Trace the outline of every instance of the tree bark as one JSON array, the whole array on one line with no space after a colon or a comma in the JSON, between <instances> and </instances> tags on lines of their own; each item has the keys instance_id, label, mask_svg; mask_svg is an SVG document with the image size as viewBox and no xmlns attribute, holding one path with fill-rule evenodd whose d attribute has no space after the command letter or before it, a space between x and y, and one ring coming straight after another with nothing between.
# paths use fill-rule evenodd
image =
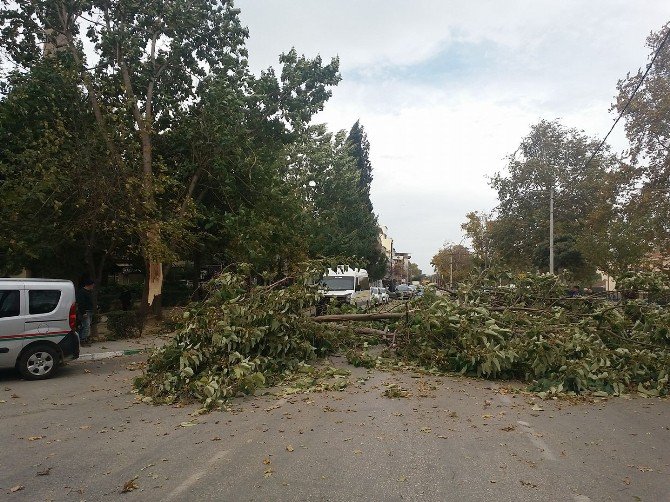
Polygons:
<instances>
[{"instance_id":1,"label":"tree bark","mask_svg":"<svg viewBox=\"0 0 670 502\"><path fill-rule=\"evenodd\" d=\"M160 318L162 315L162 294L163 276L162 263L148 259L146 265L147 274L145 284L146 312L151 311L156 317Z\"/></svg>"},{"instance_id":2,"label":"tree bark","mask_svg":"<svg viewBox=\"0 0 670 502\"><path fill-rule=\"evenodd\" d=\"M363 321L380 320L397 319L405 317L406 313L375 313L373 314L350 314L328 315L316 316L312 318L313 321L318 322L356 321Z\"/></svg>"},{"instance_id":3,"label":"tree bark","mask_svg":"<svg viewBox=\"0 0 670 502\"><path fill-rule=\"evenodd\" d=\"M372 328L360 327L350 327L342 326L335 324L333 324L328 327L340 331L353 331L360 334L367 334L378 335L390 340L394 343L397 338L402 335L398 333L385 331Z\"/></svg>"}]
</instances>

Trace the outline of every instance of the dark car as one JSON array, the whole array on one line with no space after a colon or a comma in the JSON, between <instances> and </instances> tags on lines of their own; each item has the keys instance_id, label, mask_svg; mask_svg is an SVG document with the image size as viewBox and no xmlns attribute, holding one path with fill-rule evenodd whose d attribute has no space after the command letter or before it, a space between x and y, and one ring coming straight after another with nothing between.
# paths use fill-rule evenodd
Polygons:
<instances>
[{"instance_id":1,"label":"dark car","mask_svg":"<svg viewBox=\"0 0 670 502\"><path fill-rule=\"evenodd\" d=\"M402 284L395 287L395 299L408 299L412 297L414 293L412 289L408 284Z\"/></svg>"}]
</instances>

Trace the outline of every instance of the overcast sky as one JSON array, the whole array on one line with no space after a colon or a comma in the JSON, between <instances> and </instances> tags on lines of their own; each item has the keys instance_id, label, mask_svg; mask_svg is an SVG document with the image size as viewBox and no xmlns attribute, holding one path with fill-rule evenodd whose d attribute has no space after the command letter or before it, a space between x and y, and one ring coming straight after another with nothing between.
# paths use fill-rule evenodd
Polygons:
<instances>
[{"instance_id":1,"label":"overcast sky","mask_svg":"<svg viewBox=\"0 0 670 502\"><path fill-rule=\"evenodd\" d=\"M581 128L589 135L603 137L616 117L609 110L615 94L617 80L647 64L646 36L670 21L670 0L512 0L504 1L387 0L237 0L242 19L250 30L249 48L251 65L255 71L277 64L278 55L292 47L310 57L320 54L324 59L339 55L343 79L317 120L328 124L331 130L349 129L358 118L369 136L373 169L372 200L380 223L388 227L397 251L410 252L424 272L431 272L430 259L445 242L462 242L461 225L468 211L491 211L498 201L486 178L505 168L505 156L513 152L535 121L559 118L565 126ZM621 122L609 141L619 150L627 147Z\"/></svg>"}]
</instances>

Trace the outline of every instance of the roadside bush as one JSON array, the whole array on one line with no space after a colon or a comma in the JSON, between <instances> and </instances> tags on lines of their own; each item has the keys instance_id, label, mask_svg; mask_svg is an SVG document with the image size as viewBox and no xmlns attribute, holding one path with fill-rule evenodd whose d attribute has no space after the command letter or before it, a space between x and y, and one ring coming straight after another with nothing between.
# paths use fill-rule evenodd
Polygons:
<instances>
[{"instance_id":1,"label":"roadside bush","mask_svg":"<svg viewBox=\"0 0 670 502\"><path fill-rule=\"evenodd\" d=\"M142 335L145 325L146 317L144 313L140 311L111 311L106 314L107 318L107 328L110 334L113 339L136 338Z\"/></svg>"}]
</instances>

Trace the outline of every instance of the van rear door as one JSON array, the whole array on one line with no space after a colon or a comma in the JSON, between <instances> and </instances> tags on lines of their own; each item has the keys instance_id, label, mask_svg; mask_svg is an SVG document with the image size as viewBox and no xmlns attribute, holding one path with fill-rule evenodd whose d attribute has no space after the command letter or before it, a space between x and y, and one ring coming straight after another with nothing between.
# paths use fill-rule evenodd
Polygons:
<instances>
[{"instance_id":1,"label":"van rear door","mask_svg":"<svg viewBox=\"0 0 670 502\"><path fill-rule=\"evenodd\" d=\"M27 314L25 318L25 331L28 342L34 339L48 338L55 343L69 332L68 318L69 306L62 305L64 301L62 285L41 284L35 285L27 285L25 292L27 303Z\"/></svg>"}]
</instances>

